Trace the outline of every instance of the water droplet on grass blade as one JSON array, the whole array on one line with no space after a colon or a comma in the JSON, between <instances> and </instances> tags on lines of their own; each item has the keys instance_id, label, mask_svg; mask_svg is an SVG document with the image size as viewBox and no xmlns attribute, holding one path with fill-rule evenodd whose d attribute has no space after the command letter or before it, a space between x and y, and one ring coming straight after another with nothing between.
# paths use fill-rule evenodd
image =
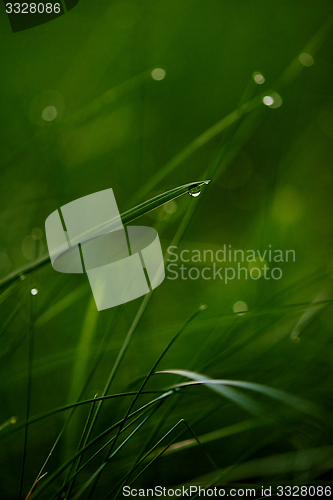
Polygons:
<instances>
[{"instance_id":1,"label":"water droplet on grass blade","mask_svg":"<svg viewBox=\"0 0 333 500\"><path fill-rule=\"evenodd\" d=\"M256 84L257 83L259 85L263 84L265 81L265 79L263 75L259 72L254 72L252 76Z\"/></svg>"},{"instance_id":2,"label":"water droplet on grass blade","mask_svg":"<svg viewBox=\"0 0 333 500\"><path fill-rule=\"evenodd\" d=\"M239 314L237 315L242 315L246 312L248 311L248 307L246 303L242 301L238 301L233 305L233 309L234 313Z\"/></svg>"},{"instance_id":3,"label":"water droplet on grass blade","mask_svg":"<svg viewBox=\"0 0 333 500\"><path fill-rule=\"evenodd\" d=\"M314 64L314 60L311 54L307 53L301 53L299 56L299 60L302 65L308 67L312 66Z\"/></svg>"},{"instance_id":4,"label":"water droplet on grass blade","mask_svg":"<svg viewBox=\"0 0 333 500\"><path fill-rule=\"evenodd\" d=\"M267 106L274 109L279 107L281 106L283 101L281 97L278 93L274 92L271 92L270 94L263 97L262 102Z\"/></svg>"},{"instance_id":5,"label":"water droplet on grass blade","mask_svg":"<svg viewBox=\"0 0 333 500\"><path fill-rule=\"evenodd\" d=\"M58 114L57 110L55 106L48 106L42 110L42 119L45 121L50 122L56 119L56 118Z\"/></svg>"},{"instance_id":6,"label":"water droplet on grass blade","mask_svg":"<svg viewBox=\"0 0 333 500\"><path fill-rule=\"evenodd\" d=\"M151 73L152 78L157 81L163 80L164 79L166 75L166 71L164 69L160 68L155 68Z\"/></svg>"},{"instance_id":7,"label":"water droplet on grass blade","mask_svg":"<svg viewBox=\"0 0 333 500\"><path fill-rule=\"evenodd\" d=\"M201 191L201 190L200 186L192 188L188 191L188 192L190 196L194 197L198 197L200 195Z\"/></svg>"}]
</instances>

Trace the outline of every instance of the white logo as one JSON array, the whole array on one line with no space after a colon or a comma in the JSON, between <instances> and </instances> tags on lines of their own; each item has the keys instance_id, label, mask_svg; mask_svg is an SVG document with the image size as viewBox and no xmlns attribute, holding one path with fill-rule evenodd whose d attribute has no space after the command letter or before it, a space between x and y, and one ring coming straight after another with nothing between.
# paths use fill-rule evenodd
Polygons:
<instances>
[{"instance_id":1,"label":"white logo","mask_svg":"<svg viewBox=\"0 0 333 500\"><path fill-rule=\"evenodd\" d=\"M141 226L123 226L112 188L80 198L65 205L55 211L47 218L45 223L47 240L52 266L56 271L64 273L87 273L98 311L125 303L144 295L159 285L165 277L163 258L159 237L155 229Z\"/></svg>"}]
</instances>

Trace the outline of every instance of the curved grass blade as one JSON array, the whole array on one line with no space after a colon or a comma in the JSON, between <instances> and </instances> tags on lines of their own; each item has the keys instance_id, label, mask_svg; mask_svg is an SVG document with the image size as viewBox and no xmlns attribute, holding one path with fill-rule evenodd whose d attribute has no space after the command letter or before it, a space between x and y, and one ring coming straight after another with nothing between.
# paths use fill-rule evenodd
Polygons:
<instances>
[{"instance_id":1,"label":"curved grass blade","mask_svg":"<svg viewBox=\"0 0 333 500\"><path fill-rule=\"evenodd\" d=\"M80 299L90 291L88 287L84 284L79 286L61 298L54 304L48 307L45 311L41 311L35 323L37 329L43 326L48 322L67 308L76 302Z\"/></svg>"},{"instance_id":2,"label":"curved grass blade","mask_svg":"<svg viewBox=\"0 0 333 500\"><path fill-rule=\"evenodd\" d=\"M172 370L174 369L155 372L157 374L169 374L180 375L192 379L192 381L179 384L170 387L169 390L190 386L203 384L218 393L225 395L224 388L222 391L220 386L231 386L243 389L247 389L256 392L261 393L267 396L280 401L294 408L299 411L310 414L317 417L319 416L318 408L314 405L302 399L291 395L283 391L260 384L251 382L232 380L213 379L198 373L186 370Z\"/></svg>"},{"instance_id":3,"label":"curved grass blade","mask_svg":"<svg viewBox=\"0 0 333 500\"><path fill-rule=\"evenodd\" d=\"M172 158L148 180L145 184L135 195L134 200L139 199L144 196L169 174L193 154L202 147L217 136L236 123L252 111L261 106L264 110L263 102L263 98L267 93L263 93L250 99L245 102L241 101L238 106L230 113L199 135ZM333 22L333 16L330 16L303 48L300 52L315 54L328 36ZM274 86L283 89L291 85L291 84L304 69L304 66L300 63L298 54L288 65L279 78Z\"/></svg>"},{"instance_id":4,"label":"curved grass blade","mask_svg":"<svg viewBox=\"0 0 333 500\"><path fill-rule=\"evenodd\" d=\"M116 398L128 396L134 396L138 393L135 390L134 392L122 393L108 395L80 401L55 408L44 412L29 418L28 420L24 420L16 425L17 417L11 417L16 419L15 422L11 420L10 424L16 424L12 426L6 432L7 426L2 426L0 429L4 431L0 436L0 439L13 433L18 431L23 428L27 425L30 425L49 417L61 412L81 406L86 404L90 404L96 402ZM166 394L169 395L173 393L173 391L169 391L166 393L162 390L160 391L142 391L141 394L161 394L162 397Z\"/></svg>"},{"instance_id":5,"label":"curved grass blade","mask_svg":"<svg viewBox=\"0 0 333 500\"><path fill-rule=\"evenodd\" d=\"M198 437L194 432L185 419L180 419L177 424L176 424L160 438L156 444L140 459L134 465L118 487L113 490L112 495L118 488L118 491L114 499L118 498L122 490L123 485L126 484L132 485L145 471L156 460L173 445L178 436L175 437L170 444L159 450L155 455L141 471L128 483L128 480L134 470L152 454L165 438L171 434L176 428L182 424L184 424L186 428L191 434L193 437L193 439L200 448L213 468L218 470L219 468L212 457L207 451Z\"/></svg>"},{"instance_id":6,"label":"curved grass blade","mask_svg":"<svg viewBox=\"0 0 333 500\"><path fill-rule=\"evenodd\" d=\"M70 380L68 401L74 401L80 399L82 396L80 392L85 384L85 375L89 370L90 353L91 353L93 339L96 335L96 331L98 322L98 313L93 296L91 296L88 303L85 314L77 347L78 351L77 358L74 364ZM79 414L73 413L71 420L71 432L67 433L65 448L70 450L74 450L78 432L80 419Z\"/></svg>"},{"instance_id":7,"label":"curved grass blade","mask_svg":"<svg viewBox=\"0 0 333 500\"><path fill-rule=\"evenodd\" d=\"M39 483L47 474L48 473L45 473L36 480L33 485L31 489L25 499L25 500L29 500L31 498Z\"/></svg>"},{"instance_id":8,"label":"curved grass blade","mask_svg":"<svg viewBox=\"0 0 333 500\"><path fill-rule=\"evenodd\" d=\"M7 428L7 427L12 425L16 423L17 421L17 417L15 416L10 417L10 418L0 425L0 432Z\"/></svg>"},{"instance_id":9,"label":"curved grass blade","mask_svg":"<svg viewBox=\"0 0 333 500\"><path fill-rule=\"evenodd\" d=\"M258 107L262 104L263 95L253 98L237 108L206 130L192 141L169 161L165 164L163 168L159 169L155 175L150 178L145 184L143 188L137 192L134 199L139 199L150 191L161 181L194 153L217 136L221 134L229 127L242 118L246 114Z\"/></svg>"},{"instance_id":10,"label":"curved grass blade","mask_svg":"<svg viewBox=\"0 0 333 500\"><path fill-rule=\"evenodd\" d=\"M69 481L75 480L75 477L90 463L106 448L112 443L116 436L113 436L94 453L81 467L76 470L70 478ZM141 413L134 418L128 424L124 426L122 432L124 432L131 426L136 422L142 418ZM164 401L162 399L161 403L157 404L150 412L148 416L150 418L151 415L158 410ZM64 487L61 487L50 500L56 500L59 494L63 491ZM146 410L147 411L150 409Z\"/></svg>"},{"instance_id":11,"label":"curved grass blade","mask_svg":"<svg viewBox=\"0 0 333 500\"><path fill-rule=\"evenodd\" d=\"M131 222L137 218L163 205L168 202L173 200L187 193L192 189L200 188L205 185L209 184L210 180L203 180L201 181L197 181L180 186L172 189L154 197L147 201L142 203L131 209L125 212L121 215L122 221L124 225Z\"/></svg>"},{"instance_id":12,"label":"curved grass blade","mask_svg":"<svg viewBox=\"0 0 333 500\"><path fill-rule=\"evenodd\" d=\"M149 379L153 374L157 366L166 353L195 317L199 314L202 309L201 305L190 317L171 340L158 358L149 372L144 379L141 385L129 407L124 417L123 422L118 429L117 433L106 458L105 462L107 463L109 458L111 455L116 442L129 415ZM105 391L106 391L111 383L116 372L123 358L139 320L141 319L140 311L144 312L147 302L145 300L147 296L146 296L126 337L110 375L108 381ZM95 484L94 482L93 489L94 489L100 477L100 473L104 470L100 468L98 474L94 474Z\"/></svg>"},{"instance_id":13,"label":"curved grass blade","mask_svg":"<svg viewBox=\"0 0 333 500\"><path fill-rule=\"evenodd\" d=\"M199 314L202 309L200 308L194 312L190 317L183 325L180 329L165 348L158 358L149 372L146 376L129 407L124 418L124 423L130 413L136 402L143 390L149 379L153 374L155 370L159 363L175 342L183 332L186 328L192 321ZM121 429L119 429L117 434L119 434Z\"/></svg>"},{"instance_id":14,"label":"curved grass blade","mask_svg":"<svg viewBox=\"0 0 333 500\"><path fill-rule=\"evenodd\" d=\"M110 325L117 323L121 308L119 308L104 332L104 334L99 344L97 355L93 363L88 376L85 382L81 391L80 396L77 401L81 400L102 358L103 353L105 349L107 341L108 333ZM61 438L64 432L71 420L74 414L76 407L74 407L70 410L72 410L66 418L65 422L57 437L55 442L52 447L37 477L41 475ZM89 431L88 431L85 438L85 442L88 442L89 436ZM98 398L96 394L94 399Z\"/></svg>"},{"instance_id":15,"label":"curved grass blade","mask_svg":"<svg viewBox=\"0 0 333 500\"><path fill-rule=\"evenodd\" d=\"M35 343L35 332L34 323L35 309L33 300L30 300L29 322L28 337L28 366L27 389L26 418L26 424L24 430L24 438L23 453L21 471L19 491L19 500L23 499L22 498L23 490L23 484L26 462L27 451L28 441L28 420L30 415L31 405L32 388L33 366L34 351L35 349L34 345Z\"/></svg>"},{"instance_id":16,"label":"curved grass blade","mask_svg":"<svg viewBox=\"0 0 333 500\"><path fill-rule=\"evenodd\" d=\"M12 283L5 291L0 294L0 304L7 299L8 296L11 295L11 294L19 283L19 281ZM23 282L24 278L24 276L22 279Z\"/></svg>"},{"instance_id":17,"label":"curved grass blade","mask_svg":"<svg viewBox=\"0 0 333 500\"><path fill-rule=\"evenodd\" d=\"M197 181L180 186L172 189L154 197L121 214L121 218L123 225L129 224L136 219L165 204L189 192L191 189L200 188L210 182L208 179L204 181ZM42 266L49 263L49 254L43 254L42 256L29 264L16 270L0 280L0 287L8 284L19 278L25 277L25 275ZM90 232L86 234L87 239L93 238L96 230L106 226L110 231L113 222L117 223L119 219L111 219L105 223L96 227L92 228Z\"/></svg>"},{"instance_id":18,"label":"curved grass blade","mask_svg":"<svg viewBox=\"0 0 333 500\"><path fill-rule=\"evenodd\" d=\"M84 483L78 492L72 500L77 500L86 490L94 480L97 475L99 475L102 470L106 467L108 463L112 458L136 433L148 420L152 416L154 408L140 423L126 438L117 448L101 465L90 478L89 480Z\"/></svg>"},{"instance_id":19,"label":"curved grass blade","mask_svg":"<svg viewBox=\"0 0 333 500\"><path fill-rule=\"evenodd\" d=\"M88 431L91 421L95 407L95 403L92 403L91 407L90 407L89 411L84 427L76 452L78 452L81 448L87 444ZM64 485L69 484L66 496L68 498L70 498L71 492L73 488L75 479L76 478L70 479L73 473L78 470L81 464L82 458L83 460L83 455L80 455L77 461L73 462L71 467L67 475ZM97 398L98 394L94 397Z\"/></svg>"},{"instance_id":20,"label":"curved grass blade","mask_svg":"<svg viewBox=\"0 0 333 500\"><path fill-rule=\"evenodd\" d=\"M79 451L75 453L68 459L54 472L48 478L43 484L37 491L35 497L36 498L48 487L50 483L64 471L70 465L80 456L88 449L112 431L120 426L123 428L123 425L125 421L123 417L122 419L117 422L109 427L97 436L91 440L83 447ZM128 416L127 420L143 412L151 406L160 403L164 399L174 394L174 391L169 391L164 393L158 397L150 401L141 407L134 411ZM94 398L88 402L96 401L100 398Z\"/></svg>"},{"instance_id":21,"label":"curved grass blade","mask_svg":"<svg viewBox=\"0 0 333 500\"><path fill-rule=\"evenodd\" d=\"M237 434L263 426L269 424L265 420L255 419L254 418L238 423L234 424L197 436L201 444L209 443ZM179 452L194 447L198 445L198 441L193 438L175 442L169 446L169 447L164 453L164 455L167 455ZM145 459L151 459L158 455L162 449L157 449Z\"/></svg>"}]
</instances>

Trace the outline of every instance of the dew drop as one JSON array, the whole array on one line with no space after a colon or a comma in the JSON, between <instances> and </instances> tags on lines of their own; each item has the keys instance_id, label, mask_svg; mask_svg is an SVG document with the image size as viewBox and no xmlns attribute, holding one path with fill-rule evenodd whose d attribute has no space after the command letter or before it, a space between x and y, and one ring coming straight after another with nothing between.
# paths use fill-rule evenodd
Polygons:
<instances>
[{"instance_id":1,"label":"dew drop","mask_svg":"<svg viewBox=\"0 0 333 500\"><path fill-rule=\"evenodd\" d=\"M190 189L188 193L189 193L190 196L194 197L198 197L200 195L201 191L200 187L195 187L191 189Z\"/></svg>"},{"instance_id":2,"label":"dew drop","mask_svg":"<svg viewBox=\"0 0 333 500\"><path fill-rule=\"evenodd\" d=\"M256 84L261 85L265 82L265 79L263 75L259 72L254 72L252 76Z\"/></svg>"},{"instance_id":3,"label":"dew drop","mask_svg":"<svg viewBox=\"0 0 333 500\"><path fill-rule=\"evenodd\" d=\"M272 106L274 104L274 100L272 96L267 95L263 97L263 103L267 106Z\"/></svg>"},{"instance_id":4,"label":"dew drop","mask_svg":"<svg viewBox=\"0 0 333 500\"><path fill-rule=\"evenodd\" d=\"M36 295L38 294L38 289L34 288L32 289L31 290L31 295L35 296Z\"/></svg>"},{"instance_id":5,"label":"dew drop","mask_svg":"<svg viewBox=\"0 0 333 500\"><path fill-rule=\"evenodd\" d=\"M268 95L264 96L262 100L265 105L269 107L274 109L279 107L281 106L283 101L281 97L278 93L274 92L272 92Z\"/></svg>"},{"instance_id":6,"label":"dew drop","mask_svg":"<svg viewBox=\"0 0 333 500\"><path fill-rule=\"evenodd\" d=\"M242 301L238 301L233 305L233 309L234 313L235 313L239 315L243 315L247 310L248 312L248 307L246 303Z\"/></svg>"},{"instance_id":7,"label":"dew drop","mask_svg":"<svg viewBox=\"0 0 333 500\"><path fill-rule=\"evenodd\" d=\"M48 106L44 108L41 115L43 120L49 122L55 120L58 114L57 110L55 106Z\"/></svg>"},{"instance_id":8,"label":"dew drop","mask_svg":"<svg viewBox=\"0 0 333 500\"><path fill-rule=\"evenodd\" d=\"M299 60L302 65L308 67L312 66L314 63L314 58L308 53L301 53L299 56Z\"/></svg>"},{"instance_id":9,"label":"dew drop","mask_svg":"<svg viewBox=\"0 0 333 500\"><path fill-rule=\"evenodd\" d=\"M166 75L166 71L164 69L160 68L155 68L151 73L152 78L157 81L163 80L164 79Z\"/></svg>"}]
</instances>

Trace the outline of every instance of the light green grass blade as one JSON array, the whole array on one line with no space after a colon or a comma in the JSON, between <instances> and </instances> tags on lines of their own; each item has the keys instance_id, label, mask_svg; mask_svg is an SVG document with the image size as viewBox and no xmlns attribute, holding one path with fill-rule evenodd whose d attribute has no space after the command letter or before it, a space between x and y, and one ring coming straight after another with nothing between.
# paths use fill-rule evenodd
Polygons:
<instances>
[{"instance_id":1,"label":"light green grass blade","mask_svg":"<svg viewBox=\"0 0 333 500\"><path fill-rule=\"evenodd\" d=\"M93 296L91 296L87 308L82 327L78 345L76 361L73 369L69 391L68 400L73 401L77 400L80 396L80 392L85 382L86 374L89 370L89 363L91 352L91 345L97 328L98 314ZM70 424L71 428L71 432L67 433L67 447L71 452L75 446L75 443L77 439L77 434L79 427L79 416L75 413Z\"/></svg>"},{"instance_id":2,"label":"light green grass blade","mask_svg":"<svg viewBox=\"0 0 333 500\"><path fill-rule=\"evenodd\" d=\"M264 421L259 419L250 419L245 421L215 430L205 434L198 436L198 438L202 444L207 443L214 442L221 439L243 432L257 428L268 423ZM167 455L180 452L196 446L198 445L197 440L193 438L184 440L178 441L169 446L167 450L163 454ZM150 459L153 458L162 450L158 449L152 454L146 458Z\"/></svg>"},{"instance_id":3,"label":"light green grass blade","mask_svg":"<svg viewBox=\"0 0 333 500\"><path fill-rule=\"evenodd\" d=\"M317 417L321 415L315 405L280 390L276 389L260 384L250 382L233 380L220 380L212 379L201 374L186 370L163 370L154 373L161 374L169 374L180 375L191 379L194 381L178 384L169 388L171 389L185 387L196 385L206 385L212 390L222 395L226 395L222 386L231 386L246 389L263 394L267 396L280 401L288 405L301 412L307 413ZM229 396L232 400L232 395Z\"/></svg>"}]
</instances>

